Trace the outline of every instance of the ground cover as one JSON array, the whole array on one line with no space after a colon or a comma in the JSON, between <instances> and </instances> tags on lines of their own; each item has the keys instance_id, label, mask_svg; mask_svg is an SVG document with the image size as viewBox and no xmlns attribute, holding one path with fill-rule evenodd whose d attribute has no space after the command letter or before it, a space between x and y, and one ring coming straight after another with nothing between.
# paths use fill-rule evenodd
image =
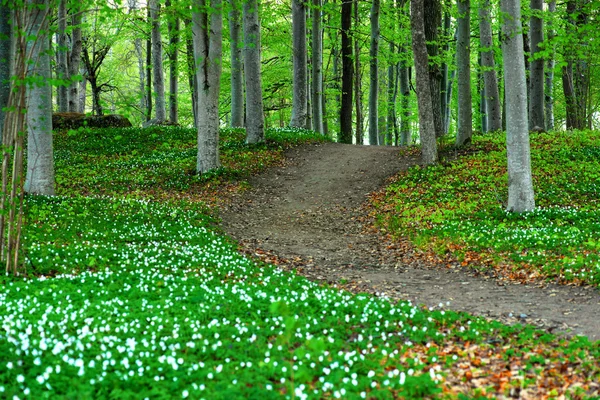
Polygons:
<instances>
[{"instance_id":1,"label":"ground cover","mask_svg":"<svg viewBox=\"0 0 600 400\"><path fill-rule=\"evenodd\" d=\"M112 193L115 197L80 197L75 186L65 191L72 196L28 198L25 240L30 279L0 277L0 397L13 398L227 398L363 398L484 397L501 396L526 398L559 397L567 392L573 399L598 396L600 344L578 337L570 339L552 336L528 326L510 326L439 308L427 310L407 302L397 302L365 294L353 294L309 281L301 277L239 255L234 244L215 232L211 213L202 202L183 201L175 189L164 190L174 197L160 202L141 198L146 189L129 197L106 181L96 187L94 194ZM82 182L82 194L91 192L85 180L90 170L99 172L103 169L67 169L64 163L57 173ZM91 155L120 149L118 137L104 137L88 150ZM124 160L146 150L147 141L122 153ZM229 182L228 171L204 181L215 185ZM110 174L115 178L127 173L129 166L117 167ZM104 158L89 158L92 164Z\"/></svg>"},{"instance_id":2,"label":"ground cover","mask_svg":"<svg viewBox=\"0 0 600 400\"><path fill-rule=\"evenodd\" d=\"M380 224L396 235L412 237L414 243L441 253L450 251L466 264L477 264L495 269L502 274L519 280L546 279L595 285L600 283L600 133L594 131L574 132L535 133L531 136L533 176L537 207L534 212L516 215L506 212L507 183L505 141L504 135L496 134L475 137L468 154L439 165L425 168L417 167L400 174L384 196L377 199Z\"/></svg>"}]
</instances>

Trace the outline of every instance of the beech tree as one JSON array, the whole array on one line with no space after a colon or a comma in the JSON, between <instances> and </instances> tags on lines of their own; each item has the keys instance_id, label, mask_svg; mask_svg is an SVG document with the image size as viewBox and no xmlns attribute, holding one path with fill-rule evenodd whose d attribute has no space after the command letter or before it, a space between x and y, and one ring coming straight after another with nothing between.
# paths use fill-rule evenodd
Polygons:
<instances>
[{"instance_id":1,"label":"beech tree","mask_svg":"<svg viewBox=\"0 0 600 400\"><path fill-rule=\"evenodd\" d=\"M340 113L340 127L339 142L352 144L352 115L353 93L353 68L352 45L351 31L352 27L352 7L354 0L342 0L341 5L341 47L342 69L342 79Z\"/></svg>"},{"instance_id":2,"label":"beech tree","mask_svg":"<svg viewBox=\"0 0 600 400\"><path fill-rule=\"evenodd\" d=\"M438 59L439 53L439 33L442 22L441 0L424 0L424 29L427 47L429 63L429 82L431 94L432 106L436 136L439 137L443 135L443 126L440 95L441 87L441 73Z\"/></svg>"},{"instance_id":3,"label":"beech tree","mask_svg":"<svg viewBox=\"0 0 600 400\"><path fill-rule=\"evenodd\" d=\"M27 169L24 187L25 192L33 194L54 195L55 187L52 130L52 89L49 82L51 78L49 43L49 30L50 8L48 0L27 0L27 7L28 11L27 16L26 33L35 39L27 41L27 53L29 57L27 64L26 117L27 121Z\"/></svg>"},{"instance_id":4,"label":"beech tree","mask_svg":"<svg viewBox=\"0 0 600 400\"><path fill-rule=\"evenodd\" d=\"M303 128L307 128L308 111L307 106L307 82L307 56L306 33L306 7L303 0L292 0L292 23L293 57L293 95L292 114L290 126Z\"/></svg>"},{"instance_id":5,"label":"beech tree","mask_svg":"<svg viewBox=\"0 0 600 400\"><path fill-rule=\"evenodd\" d=\"M230 7L229 18L230 46L231 78L230 77L231 93L231 127L244 127L244 109L243 86L242 42L241 33L241 19L240 4L238 0L229 0Z\"/></svg>"},{"instance_id":6,"label":"beech tree","mask_svg":"<svg viewBox=\"0 0 600 400\"><path fill-rule=\"evenodd\" d=\"M545 72L545 95L544 100L546 130L554 130L554 97L553 93L554 85L555 51L555 44L553 43L556 32L554 29L554 24L551 22L546 25L548 28L547 38L550 45L550 54L547 58ZM548 11L551 15L550 21L552 21L552 16L556 11L556 0L550 0L548 4Z\"/></svg>"},{"instance_id":7,"label":"beech tree","mask_svg":"<svg viewBox=\"0 0 600 400\"><path fill-rule=\"evenodd\" d=\"M156 118L160 123L166 120L165 84L164 82L163 55L162 40L160 28L160 4L159 0L149 0L148 5L150 11L150 15L152 27L151 35L152 51L152 61L153 83L155 103L155 114Z\"/></svg>"},{"instance_id":8,"label":"beech tree","mask_svg":"<svg viewBox=\"0 0 600 400\"><path fill-rule=\"evenodd\" d=\"M5 117L5 112L4 108L8 106L10 90L11 66L13 58L11 52L11 10L6 3L0 1L0 146L3 142L3 128Z\"/></svg>"},{"instance_id":9,"label":"beech tree","mask_svg":"<svg viewBox=\"0 0 600 400\"><path fill-rule=\"evenodd\" d=\"M370 59L370 75L369 98L369 145L378 145L379 125L378 103L379 97L379 65L378 61L380 28L379 24L380 4L380 0L372 0L371 17L371 28Z\"/></svg>"},{"instance_id":10,"label":"beech tree","mask_svg":"<svg viewBox=\"0 0 600 400\"><path fill-rule=\"evenodd\" d=\"M543 23L542 15L543 11L544 0L530 0L530 6L532 13L530 23L531 57L530 68L530 85L529 92L530 96L529 103L529 125L530 129L536 128L541 129L545 129L544 112L544 66L545 60L540 55L541 50L540 45L544 42Z\"/></svg>"},{"instance_id":11,"label":"beech tree","mask_svg":"<svg viewBox=\"0 0 600 400\"><path fill-rule=\"evenodd\" d=\"M243 7L244 47L244 69L246 88L246 143L259 143L264 141L264 117L261 66L261 40L258 4L256 0L245 0Z\"/></svg>"},{"instance_id":12,"label":"beech tree","mask_svg":"<svg viewBox=\"0 0 600 400\"><path fill-rule=\"evenodd\" d=\"M493 38L491 25L490 4L490 0L481 0L479 11L480 48L484 82L487 125L488 131L494 132L502 130L502 115L497 75L493 47Z\"/></svg>"},{"instance_id":13,"label":"beech tree","mask_svg":"<svg viewBox=\"0 0 600 400\"><path fill-rule=\"evenodd\" d=\"M324 133L323 118L324 118L323 105L323 75L322 71L323 57L323 45L322 40L323 36L322 27L322 0L312 0L312 20L311 41L312 57L311 61L312 73L311 88L312 86L312 110L313 130L320 133Z\"/></svg>"},{"instance_id":14,"label":"beech tree","mask_svg":"<svg viewBox=\"0 0 600 400\"><path fill-rule=\"evenodd\" d=\"M196 0L193 6L192 16L193 28L193 43L197 82L197 132L198 146L196 170L200 174L216 169L220 167L219 150L219 104L220 80L222 69L222 0Z\"/></svg>"},{"instance_id":15,"label":"beech tree","mask_svg":"<svg viewBox=\"0 0 600 400\"><path fill-rule=\"evenodd\" d=\"M501 7L504 17L502 28L502 49L504 66L506 101L506 122L508 173L508 210L514 212L532 211L535 207L534 194L532 179L527 109L527 86L525 76L525 69L520 0L501 0Z\"/></svg>"},{"instance_id":16,"label":"beech tree","mask_svg":"<svg viewBox=\"0 0 600 400\"><path fill-rule=\"evenodd\" d=\"M456 145L459 146L463 145L471 140L472 132L472 107L470 61L470 0L458 0L458 20L456 53L457 67L458 93L458 126L456 138Z\"/></svg>"},{"instance_id":17,"label":"beech tree","mask_svg":"<svg viewBox=\"0 0 600 400\"><path fill-rule=\"evenodd\" d=\"M180 28L180 22L176 10L177 0L166 0L165 5L168 11L170 11L167 22L169 38L169 46L168 50L169 66L169 118L170 122L177 124L178 120L178 65L179 46L180 38L179 32Z\"/></svg>"},{"instance_id":18,"label":"beech tree","mask_svg":"<svg viewBox=\"0 0 600 400\"><path fill-rule=\"evenodd\" d=\"M416 86L418 103L419 119L419 130L422 153L422 161L426 164L432 164L436 163L438 158L437 151L436 134L434 118L433 104L429 79L429 64L425 34L424 17L424 7L423 0L411 0L411 22L412 44L416 73Z\"/></svg>"}]
</instances>

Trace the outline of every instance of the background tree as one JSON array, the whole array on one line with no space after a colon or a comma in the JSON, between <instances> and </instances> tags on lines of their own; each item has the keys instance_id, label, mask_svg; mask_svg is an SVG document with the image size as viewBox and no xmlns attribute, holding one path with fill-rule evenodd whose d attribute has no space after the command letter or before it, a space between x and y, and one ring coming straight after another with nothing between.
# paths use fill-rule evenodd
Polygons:
<instances>
[{"instance_id":1,"label":"background tree","mask_svg":"<svg viewBox=\"0 0 600 400\"><path fill-rule=\"evenodd\" d=\"M0 146L3 142L2 136L5 114L4 108L8 106L10 90L10 83L12 58L11 49L11 15L12 11L5 2L0 2Z\"/></svg>"},{"instance_id":2,"label":"background tree","mask_svg":"<svg viewBox=\"0 0 600 400\"><path fill-rule=\"evenodd\" d=\"M312 59L311 58L312 76L311 84L312 92L312 102L313 130L320 133L324 133L323 120L323 75L322 71L323 57L323 42L322 17L322 0L312 0L312 24L311 37Z\"/></svg>"},{"instance_id":3,"label":"background tree","mask_svg":"<svg viewBox=\"0 0 600 400\"><path fill-rule=\"evenodd\" d=\"M296 127L307 128L308 119L307 84L307 55L306 32L306 7L303 0L292 0L292 26L293 54L293 96L292 115L290 125Z\"/></svg>"},{"instance_id":4,"label":"background tree","mask_svg":"<svg viewBox=\"0 0 600 400\"><path fill-rule=\"evenodd\" d=\"M541 54L541 50L540 45L544 42L543 21L543 10L544 0L530 0L530 6L532 13L530 21L531 57L530 68L530 76L529 125L530 129L537 128L545 129L546 125L544 119L544 65L545 61Z\"/></svg>"},{"instance_id":5,"label":"background tree","mask_svg":"<svg viewBox=\"0 0 600 400\"><path fill-rule=\"evenodd\" d=\"M180 21L177 12L177 0L166 0L165 3L167 13L167 24L169 39L168 55L169 63L169 118L170 122L177 124L179 119L178 116L178 81L179 67L178 62L180 35L179 36L180 26Z\"/></svg>"},{"instance_id":6,"label":"background tree","mask_svg":"<svg viewBox=\"0 0 600 400\"><path fill-rule=\"evenodd\" d=\"M554 130L554 96L553 92L554 88L555 49L554 38L556 34L554 27L554 15L556 11L556 0L550 0L548 4L548 10L550 23L546 24L548 30L546 35L550 48L549 47L550 54L546 57L545 80L545 99L544 103L545 111L545 121L547 130Z\"/></svg>"},{"instance_id":7,"label":"background tree","mask_svg":"<svg viewBox=\"0 0 600 400\"><path fill-rule=\"evenodd\" d=\"M508 210L514 212L532 211L535 207L534 194L532 180L527 109L527 86L525 76L525 67L521 18L521 6L519 0L502 0L501 6L504 17L502 27L502 48L504 67L506 99L506 122L508 173Z\"/></svg>"},{"instance_id":8,"label":"background tree","mask_svg":"<svg viewBox=\"0 0 600 400\"><path fill-rule=\"evenodd\" d=\"M380 8L380 0L373 0L371 10L371 30L370 55L370 78L369 101L369 145L378 145L379 127L378 101L379 87L379 65L378 60L380 28L379 20Z\"/></svg>"},{"instance_id":9,"label":"background tree","mask_svg":"<svg viewBox=\"0 0 600 400\"><path fill-rule=\"evenodd\" d=\"M194 3L192 16L194 36L193 40L194 54L196 65L198 103L197 118L197 127L198 147L196 171L201 174L216 169L220 167L219 150L219 104L220 80L222 69L222 0L198 0Z\"/></svg>"},{"instance_id":10,"label":"background tree","mask_svg":"<svg viewBox=\"0 0 600 400\"><path fill-rule=\"evenodd\" d=\"M436 135L438 137L443 135L443 128L440 95L441 87L440 89L442 75L441 74L439 62L439 33L442 23L442 10L440 0L424 0L424 18L425 34L429 60L429 81L431 93L432 105Z\"/></svg>"},{"instance_id":11,"label":"background tree","mask_svg":"<svg viewBox=\"0 0 600 400\"><path fill-rule=\"evenodd\" d=\"M422 162L426 164L433 164L437 162L437 148L433 106L430 82L429 81L429 64L425 34L424 13L424 9L423 0L411 0L411 25L413 54L415 63L418 106L419 118L419 128L422 156Z\"/></svg>"},{"instance_id":12,"label":"background tree","mask_svg":"<svg viewBox=\"0 0 600 400\"><path fill-rule=\"evenodd\" d=\"M229 18L230 46L231 78L230 77L231 93L231 127L244 127L244 109L243 86L243 77L242 44L241 33L242 28L241 19L240 4L238 0L229 0L230 7Z\"/></svg>"},{"instance_id":13,"label":"background tree","mask_svg":"<svg viewBox=\"0 0 600 400\"><path fill-rule=\"evenodd\" d=\"M150 15L152 27L151 35L152 51L152 61L153 83L155 103L155 115L157 120L161 122L166 120L165 86L164 81L163 56L162 39L160 27L160 4L159 0L149 0L148 5L150 11Z\"/></svg>"},{"instance_id":14,"label":"background tree","mask_svg":"<svg viewBox=\"0 0 600 400\"><path fill-rule=\"evenodd\" d=\"M351 31L352 27L352 7L354 0L342 0L341 5L341 47L342 69L342 78L340 116L340 128L339 141L342 143L352 143L352 135L353 131L352 126L353 80L353 68L352 45Z\"/></svg>"},{"instance_id":15,"label":"background tree","mask_svg":"<svg viewBox=\"0 0 600 400\"><path fill-rule=\"evenodd\" d=\"M33 194L54 195L55 187L52 130L52 89L50 85L51 73L49 45L49 28L50 8L48 0L27 0L28 10L26 32L36 39L27 41L27 53L29 57L27 64L27 72L28 84L26 92L27 124L27 169L24 187L25 192Z\"/></svg>"},{"instance_id":16,"label":"background tree","mask_svg":"<svg viewBox=\"0 0 600 400\"><path fill-rule=\"evenodd\" d=\"M493 132L502 130L502 116L499 91L493 47L493 38L491 25L490 4L490 0L481 0L479 12L480 48L484 82L487 124L488 130Z\"/></svg>"},{"instance_id":17,"label":"background tree","mask_svg":"<svg viewBox=\"0 0 600 400\"><path fill-rule=\"evenodd\" d=\"M258 4L256 0L245 0L243 7L244 49L244 68L246 88L246 143L259 143L264 141L264 117L261 68L261 40L259 10Z\"/></svg>"},{"instance_id":18,"label":"background tree","mask_svg":"<svg viewBox=\"0 0 600 400\"><path fill-rule=\"evenodd\" d=\"M458 96L458 126L456 138L456 145L460 146L470 142L472 134L472 123L473 119L472 106L471 86L470 43L470 0L458 0L458 19L456 54L457 66Z\"/></svg>"}]
</instances>

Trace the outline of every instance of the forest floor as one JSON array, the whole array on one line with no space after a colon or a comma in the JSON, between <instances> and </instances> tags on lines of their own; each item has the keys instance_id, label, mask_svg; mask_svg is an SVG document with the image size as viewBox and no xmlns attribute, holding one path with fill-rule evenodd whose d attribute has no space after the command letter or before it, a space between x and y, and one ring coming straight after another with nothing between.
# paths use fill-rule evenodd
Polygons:
<instances>
[{"instance_id":1,"label":"forest floor","mask_svg":"<svg viewBox=\"0 0 600 400\"><path fill-rule=\"evenodd\" d=\"M428 306L463 311L508 323L528 323L553 333L562 332L587 336L590 340L600 340L600 321L597 317L600 301L600 292L594 287L568 286L537 281L526 284L511 281L473 266L463 266L458 261L419 250L404 238L391 239L375 228L368 196L386 185L386 180L401 171L419 163L419 159L409 156L400 158L398 148L344 145L333 143L305 145L288 150L285 165L271 169L250 179L250 188L221 209L222 228L239 242L242 250L248 254L305 276L353 292L369 292Z\"/></svg>"}]
</instances>

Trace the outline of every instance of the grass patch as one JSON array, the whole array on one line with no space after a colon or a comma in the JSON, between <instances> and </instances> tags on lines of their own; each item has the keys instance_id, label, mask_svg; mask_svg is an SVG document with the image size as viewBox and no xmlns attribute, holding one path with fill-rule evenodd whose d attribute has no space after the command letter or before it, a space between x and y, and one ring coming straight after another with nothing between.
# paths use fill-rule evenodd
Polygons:
<instances>
[{"instance_id":1,"label":"grass patch","mask_svg":"<svg viewBox=\"0 0 600 400\"><path fill-rule=\"evenodd\" d=\"M476 253L495 258L497 266L503 265L507 274L518 270L526 275L596 285L600 284L600 209L600 133L592 131L579 132L556 132L531 135L531 156L537 208L534 212L515 215L504 211L507 193L505 138L502 134L476 136L469 151L474 153L452 162L425 168L414 168L400 175L380 204L380 219L394 234L411 236L419 243L435 243L436 247L451 251L461 259Z\"/></svg>"}]
</instances>

